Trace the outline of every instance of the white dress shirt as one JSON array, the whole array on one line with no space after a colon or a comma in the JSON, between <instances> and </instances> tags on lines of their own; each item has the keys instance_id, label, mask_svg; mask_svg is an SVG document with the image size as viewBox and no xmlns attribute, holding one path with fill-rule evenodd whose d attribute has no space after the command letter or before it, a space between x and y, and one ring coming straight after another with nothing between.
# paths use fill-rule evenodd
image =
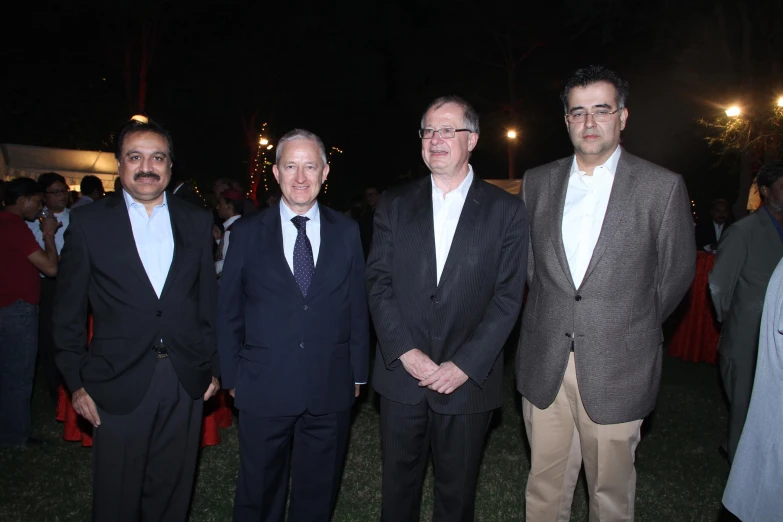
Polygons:
<instances>
[{"instance_id":1,"label":"white dress shirt","mask_svg":"<svg viewBox=\"0 0 783 522\"><path fill-rule=\"evenodd\" d=\"M619 146L604 164L595 168L592 176L588 176L584 171L580 171L574 156L568 183L562 223L563 244L574 284L578 290L582 282L600 234L607 207L621 151Z\"/></svg>"},{"instance_id":2,"label":"white dress shirt","mask_svg":"<svg viewBox=\"0 0 783 522\"><path fill-rule=\"evenodd\" d=\"M57 253L60 254L64 244L64 234L69 224L70 218L70 211L66 207L62 212L53 214L53 216L63 225L57 229L54 236ZM40 227L40 221L36 220L32 222L25 221L27 225L34 235L36 240L41 248L45 250L45 246L43 240L43 233Z\"/></svg>"},{"instance_id":3,"label":"white dress shirt","mask_svg":"<svg viewBox=\"0 0 783 522\"><path fill-rule=\"evenodd\" d=\"M292 218L299 215L290 209L281 198L280 205L280 209L284 254L288 265L292 272L294 271L293 264L294 247L298 231L296 227L291 221ZM316 202L313 207L303 215L310 219L306 223L306 234L311 244L314 260L314 266L316 266L320 247L320 215L318 203Z\"/></svg>"},{"instance_id":4,"label":"white dress shirt","mask_svg":"<svg viewBox=\"0 0 783 522\"><path fill-rule=\"evenodd\" d=\"M720 240L721 235L724 228L724 224L719 224L713 221L714 228L716 237L716 240Z\"/></svg>"},{"instance_id":5,"label":"white dress shirt","mask_svg":"<svg viewBox=\"0 0 783 522\"><path fill-rule=\"evenodd\" d=\"M136 248L146 273L158 297L160 297L172 262L174 251L174 240L166 193L163 193L163 204L154 207L152 214L148 216L146 208L141 204L137 202L123 189L123 194L129 215Z\"/></svg>"},{"instance_id":6,"label":"white dress shirt","mask_svg":"<svg viewBox=\"0 0 783 522\"><path fill-rule=\"evenodd\" d=\"M228 250L229 242L230 230L228 230L233 223L241 217L240 215L236 215L229 218L223 223L224 232L223 237L220 242L220 247L221 255L219 260L215 262L216 273L221 274L226 254Z\"/></svg>"},{"instance_id":7,"label":"white dress shirt","mask_svg":"<svg viewBox=\"0 0 783 522\"><path fill-rule=\"evenodd\" d=\"M432 180L432 192L433 216L436 260L437 284L439 282L456 230L463 207L474 176L472 166L469 165L469 170L467 176L457 188L444 195L444 192L435 185L434 176Z\"/></svg>"}]
</instances>

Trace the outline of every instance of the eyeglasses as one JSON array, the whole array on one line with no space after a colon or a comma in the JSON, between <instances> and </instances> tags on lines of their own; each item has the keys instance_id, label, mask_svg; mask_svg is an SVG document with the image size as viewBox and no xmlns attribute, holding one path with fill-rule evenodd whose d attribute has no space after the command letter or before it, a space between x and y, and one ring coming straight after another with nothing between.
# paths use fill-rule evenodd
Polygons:
<instances>
[{"instance_id":1,"label":"eyeglasses","mask_svg":"<svg viewBox=\"0 0 783 522\"><path fill-rule=\"evenodd\" d=\"M569 123L581 123L586 121L588 115L592 115L595 122L605 122L610 120L612 116L622 109L621 107L613 111L611 111L604 109L598 110L594 112L588 112L579 110L567 113L565 114L566 118Z\"/></svg>"},{"instance_id":2,"label":"eyeglasses","mask_svg":"<svg viewBox=\"0 0 783 522\"><path fill-rule=\"evenodd\" d=\"M46 191L46 194L53 195L60 195L67 194L70 192L67 190L56 190L52 191Z\"/></svg>"},{"instance_id":3,"label":"eyeglasses","mask_svg":"<svg viewBox=\"0 0 783 522\"><path fill-rule=\"evenodd\" d=\"M445 128L437 129L425 128L423 129L419 129L418 133L420 138L425 139L429 139L433 138L435 133L437 132L441 139L447 139L454 138L457 132L475 132L470 129L464 128L459 129Z\"/></svg>"}]
</instances>

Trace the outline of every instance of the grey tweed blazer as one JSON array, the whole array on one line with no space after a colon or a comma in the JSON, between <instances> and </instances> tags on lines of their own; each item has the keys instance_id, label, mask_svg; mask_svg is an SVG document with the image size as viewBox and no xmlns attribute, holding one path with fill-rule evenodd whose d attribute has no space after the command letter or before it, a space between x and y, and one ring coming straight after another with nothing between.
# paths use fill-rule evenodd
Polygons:
<instances>
[{"instance_id":1,"label":"grey tweed blazer","mask_svg":"<svg viewBox=\"0 0 783 522\"><path fill-rule=\"evenodd\" d=\"M660 381L663 336L661 325L676 307L688 289L695 272L694 228L685 184L679 175L630 154L622 149L601 232L581 286L574 287L562 239L562 220L567 187L573 156L530 170L524 176L523 197L530 215L530 245L528 263L529 290L516 362L517 387L521 394L538 408L547 408L554 400L562 382L573 340L578 384L584 406L591 419L600 424L614 424L643 418L654 408Z\"/></svg>"}]
</instances>

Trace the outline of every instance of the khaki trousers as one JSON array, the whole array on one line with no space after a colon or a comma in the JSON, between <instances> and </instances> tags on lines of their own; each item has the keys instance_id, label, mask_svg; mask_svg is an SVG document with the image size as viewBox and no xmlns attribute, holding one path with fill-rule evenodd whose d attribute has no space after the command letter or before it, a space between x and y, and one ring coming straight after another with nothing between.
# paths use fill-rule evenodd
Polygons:
<instances>
[{"instance_id":1,"label":"khaki trousers","mask_svg":"<svg viewBox=\"0 0 783 522\"><path fill-rule=\"evenodd\" d=\"M564 378L555 400L548 408L541 410L523 398L523 414L527 436L531 447L531 467L526 490L526 521L531 522L569 522L572 500L582 462L584 463L589 496L589 522L633 521L634 517L634 505L636 484L635 451L640 439L641 420L609 425L599 425L592 421L584 409L578 387L573 353L571 352Z\"/></svg>"}]
</instances>

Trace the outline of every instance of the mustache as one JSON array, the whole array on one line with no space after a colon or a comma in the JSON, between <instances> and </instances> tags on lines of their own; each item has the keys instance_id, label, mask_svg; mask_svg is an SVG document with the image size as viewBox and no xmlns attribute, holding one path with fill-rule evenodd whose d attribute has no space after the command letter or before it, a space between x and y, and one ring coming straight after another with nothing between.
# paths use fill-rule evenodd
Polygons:
<instances>
[{"instance_id":1,"label":"mustache","mask_svg":"<svg viewBox=\"0 0 783 522\"><path fill-rule=\"evenodd\" d=\"M161 179L159 175L154 172L139 172L134 175L134 181L144 178L151 179L158 181Z\"/></svg>"}]
</instances>

